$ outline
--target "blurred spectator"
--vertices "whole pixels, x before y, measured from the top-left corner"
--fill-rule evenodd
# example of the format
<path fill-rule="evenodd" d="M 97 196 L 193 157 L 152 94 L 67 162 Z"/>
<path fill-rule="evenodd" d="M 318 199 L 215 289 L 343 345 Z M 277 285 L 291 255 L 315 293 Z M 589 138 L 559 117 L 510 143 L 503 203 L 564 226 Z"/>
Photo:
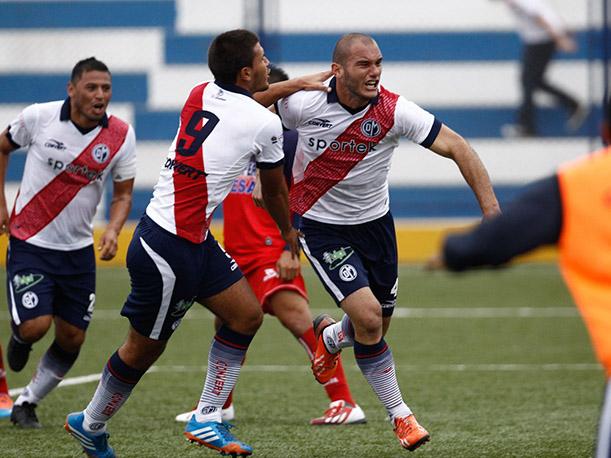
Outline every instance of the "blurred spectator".
<path fill-rule="evenodd" d="M 569 115 L 567 126 L 568 130 L 575 131 L 580 127 L 587 115 L 587 110 L 573 97 L 561 89 L 548 82 L 545 77 L 547 67 L 557 49 L 571 54 L 577 50 L 577 44 L 568 31 L 563 20 L 550 6 L 546 0 L 503 0 L 513 13 L 517 24 L 517 31 L 523 44 L 523 48 L 521 60 L 521 77 L 522 99 L 517 118 L 517 124 L 503 125 L 502 130 L 503 135 L 507 137 L 527 137 L 537 135 L 535 118 L 534 91 L 540 90 L 550 94 L 559 105 L 566 109 Z"/>

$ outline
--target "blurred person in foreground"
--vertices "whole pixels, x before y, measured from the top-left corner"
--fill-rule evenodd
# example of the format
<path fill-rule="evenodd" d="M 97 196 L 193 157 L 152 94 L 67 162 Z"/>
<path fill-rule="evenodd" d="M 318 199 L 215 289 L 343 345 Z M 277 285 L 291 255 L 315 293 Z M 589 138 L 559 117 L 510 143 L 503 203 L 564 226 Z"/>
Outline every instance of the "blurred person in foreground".
<path fill-rule="evenodd" d="M 602 130 L 603 141 L 607 147 L 560 167 L 554 175 L 540 180 L 527 187 L 522 195 L 499 216 L 483 222 L 467 232 L 448 236 L 443 243 L 442 252 L 430 261 L 428 267 L 437 269 L 444 268 L 454 271 L 462 271 L 479 267 L 502 265 L 519 255 L 544 245 L 558 245 L 561 273 L 588 329 L 597 358 L 604 367 L 607 383 L 599 425 L 596 458 L 611 458 L 611 146 L 611 101 L 607 99 L 606 116 Z"/>
<path fill-rule="evenodd" d="M 206 376 L 197 410 L 186 425 L 183 435 L 190 441 L 216 450 L 225 455 L 246 456 L 252 454 L 252 447 L 236 439 L 230 431 L 231 425 L 222 421 L 222 407 L 237 381 L 246 352 L 263 319 L 261 307 L 235 261 L 222 249 L 208 229 L 215 209 L 227 196 L 234 181 L 253 158 L 259 170 L 265 204 L 293 256 L 299 256 L 298 231 L 292 226 L 288 206 L 288 192 L 283 173 L 282 128 L 279 118 L 252 98 L 252 93 L 268 89 L 268 61 L 256 35 L 248 30 L 232 30 L 214 37 L 208 52 L 208 64 L 216 80 L 197 84 L 191 91 L 181 111 L 178 129 L 162 168 L 150 202 L 134 233 L 127 254 L 131 291 L 120 313 L 129 319 L 130 327 L 126 339 L 105 365 L 99 385 L 85 410 L 67 415 L 65 426 L 89 456 L 110 458 L 116 455 L 108 443 L 107 422 L 120 410 L 145 372 L 162 354 L 168 341 L 196 300 L 218 316 L 223 324 L 216 333 L 209 348 Z M 277 84 L 271 91 L 281 96 L 307 87 L 320 88 L 320 83 L 297 79 Z M 195 347 L 186 350 L 199 353 L 201 349 Z"/>
<path fill-rule="evenodd" d="M 326 81 L 330 92 L 298 92 L 277 102 L 277 110 L 285 126 L 299 132 L 290 198 L 291 210 L 302 216 L 300 227 L 302 247 L 325 288 L 345 314 L 337 324 L 329 315 L 320 315 L 314 321 L 317 344 L 312 370 L 317 380 L 324 384 L 334 376 L 342 348 L 353 347 L 357 365 L 389 415 L 396 436 L 402 447 L 412 451 L 430 439 L 429 433 L 420 425 L 403 399 L 397 380 L 392 352 L 384 339 L 396 304 L 398 288 L 398 261 L 394 221 L 389 209 L 388 177 L 393 152 L 403 137 L 455 162 L 466 181 L 473 191 L 485 217 L 496 215 L 500 210 L 485 167 L 465 139 L 416 104 L 380 85 L 383 56 L 374 39 L 366 34 L 353 33 L 345 35 L 336 43 L 331 68 L 334 76 Z"/>
<path fill-rule="evenodd" d="M 502 130 L 503 135 L 509 137 L 528 137 L 537 135 L 537 131 L 534 98 L 535 92 L 539 90 L 548 94 L 567 111 L 569 116 L 567 126 L 570 131 L 575 131 L 581 126 L 587 115 L 587 110 L 572 96 L 560 88 L 550 83 L 545 75 L 548 66 L 557 50 L 568 53 L 574 53 L 577 49 L 577 44 L 569 32 L 563 20 L 553 8 L 544 0 L 502 0 L 511 10 L 515 17 L 519 36 L 523 44 L 521 60 L 521 74 L 520 78 L 522 93 L 522 100 L 518 113 L 516 124 L 503 125 Z"/>
<path fill-rule="evenodd" d="M 0 344 L 0 418 L 9 418 L 11 414 L 14 403 L 9 393 L 8 385 L 6 377 L 6 374 L 2 352 L 2 348 Z"/>
<path fill-rule="evenodd" d="M 302 345 L 311 361 L 316 348 L 316 342 L 304 279 L 299 271 L 299 259 L 292 257 L 274 222 L 265 209 L 256 207 L 261 200 L 259 183 L 256 177 L 256 163 L 251 161 L 241 176 L 236 179 L 229 194 L 223 203 L 223 244 L 227 252 L 237 262 L 253 290 L 264 312 L 276 317 Z M 331 403 L 322 416 L 311 420 L 311 425 L 323 425 L 356 424 L 366 422 L 365 414 L 353 399 L 340 360 L 335 376 L 323 385 Z M 285 157 L 284 172 L 288 186 L 291 180 L 291 173 L 297 140 L 297 131 L 284 131 L 283 148 Z M 288 80 L 288 76 L 281 68 L 271 66 L 269 78 L 270 84 Z M 222 409 L 223 419 L 227 421 L 235 419 L 232 391 Z M 188 421 L 193 412 L 187 412 L 177 416 L 176 421 Z M 218 330 L 222 324 L 217 316 L 215 326 Z"/>
<path fill-rule="evenodd" d="M 92 222 L 103 193 L 106 180 L 112 178 L 113 192 L 109 210 L 110 218 L 97 248 L 101 260 L 111 260 L 116 255 L 119 235 L 131 208 L 133 183 L 136 171 L 135 136 L 133 128 L 129 124 L 106 112 L 112 93 L 111 73 L 105 64 L 92 57 L 80 61 L 74 66 L 67 88 L 68 98 L 64 100 L 30 105 L 0 134 L 0 231 L 10 234 L 7 261 L 7 292 L 12 332 L 7 351 L 8 366 L 17 373 L 25 367 L 33 344 L 43 338 L 54 323 L 55 338 L 41 359 L 30 382 L 15 401 L 11 416 L 12 423 L 23 428 L 41 428 L 35 408 L 60 382 L 76 361 L 94 311 L 95 301 L 95 263 Z M 4 192 L 9 153 L 22 147 L 28 152 L 23 175 L 10 219 Z"/>

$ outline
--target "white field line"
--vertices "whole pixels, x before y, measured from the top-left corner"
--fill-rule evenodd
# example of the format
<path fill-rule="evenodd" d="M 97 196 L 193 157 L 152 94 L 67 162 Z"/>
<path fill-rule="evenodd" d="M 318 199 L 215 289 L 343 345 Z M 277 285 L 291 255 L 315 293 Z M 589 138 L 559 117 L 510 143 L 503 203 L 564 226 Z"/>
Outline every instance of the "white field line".
<path fill-rule="evenodd" d="M 404 364 L 396 367 L 397 372 L 521 372 L 544 371 L 593 371 L 598 372 L 602 370 L 597 363 L 553 363 L 531 364 L 508 363 L 506 364 L 430 364 L 416 365 Z M 310 368 L 305 365 L 247 365 L 240 370 L 244 372 L 270 373 L 309 372 Z M 152 366 L 146 373 L 204 373 L 207 366 L 199 365 L 169 365 L 165 366 Z M 64 387 L 100 381 L 102 373 L 68 378 L 59 383 L 58 387 Z M 9 395 L 14 397 L 19 395 L 25 387 L 9 389 Z M 358 367 L 354 365 L 344 365 L 345 368 L 354 372 L 359 371 Z"/>
<path fill-rule="evenodd" d="M 477 307 L 463 308 L 441 307 L 417 308 L 396 307 L 392 318 L 419 318 L 423 319 L 458 318 L 479 319 L 492 318 L 573 318 L 580 317 L 576 307 Z M 118 309 L 101 309 L 94 312 L 94 320 L 111 320 L 124 319 Z M 213 315 L 204 308 L 194 308 L 187 313 L 185 320 L 213 320 Z M 342 313 L 337 307 L 333 309 L 311 309 L 313 315 L 315 316 L 321 313 L 326 313 L 334 315 Z"/>

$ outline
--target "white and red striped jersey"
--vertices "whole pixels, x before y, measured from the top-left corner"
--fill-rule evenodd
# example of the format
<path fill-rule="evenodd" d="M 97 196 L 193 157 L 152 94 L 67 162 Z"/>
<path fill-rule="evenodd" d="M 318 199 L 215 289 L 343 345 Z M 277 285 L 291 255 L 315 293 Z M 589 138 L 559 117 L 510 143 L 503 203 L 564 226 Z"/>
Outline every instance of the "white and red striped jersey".
<path fill-rule="evenodd" d="M 408 100 L 381 87 L 379 95 L 360 111 L 352 112 L 340 103 L 335 92 L 335 78 L 328 81 L 332 92 L 300 91 L 282 100 L 276 105 L 285 127 L 298 130 L 299 138 L 293 168 L 293 184 L 290 195 L 291 210 L 313 220 L 333 224 L 357 224 L 374 220 L 389 212 L 388 176 L 393 152 L 402 136 L 427 147 L 433 143 L 441 127 L 441 123 L 431 114 Z"/>
<path fill-rule="evenodd" d="M 253 156 L 259 168 L 269 168 L 281 165 L 284 157 L 282 149 L 282 125 L 277 116 L 252 99 L 248 92 L 236 86 L 213 82 L 206 82 L 193 88 L 181 112 L 179 128 L 154 189 L 153 197 L 146 210 L 147 215 L 164 229 L 194 243 L 200 243 L 205 240 L 212 215 L 216 207 L 225 199 L 235 180 L 246 168 Z"/>
<path fill-rule="evenodd" d="M 10 232 L 12 236 L 37 246 L 64 251 L 80 249 L 93 243 L 93 218 L 103 193 L 105 181 L 110 174 L 115 182 L 134 178 L 136 170 L 135 135 L 132 126 L 113 116 L 104 117 L 99 125 L 87 133 L 82 133 L 70 120 L 70 99 L 46 103 L 30 105 L 9 125 L 9 138 L 13 144 L 27 149 L 25 168 L 10 220 Z"/>

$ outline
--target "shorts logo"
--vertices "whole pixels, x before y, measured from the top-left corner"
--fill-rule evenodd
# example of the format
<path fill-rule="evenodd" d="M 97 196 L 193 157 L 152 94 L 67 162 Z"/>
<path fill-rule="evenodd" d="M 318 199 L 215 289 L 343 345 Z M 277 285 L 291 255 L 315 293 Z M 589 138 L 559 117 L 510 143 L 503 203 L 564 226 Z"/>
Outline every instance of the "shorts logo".
<path fill-rule="evenodd" d="M 275 269 L 270 268 L 266 268 L 264 272 L 264 276 L 262 281 L 265 282 L 270 280 L 274 278 L 279 278 L 279 274 L 278 273 Z"/>
<path fill-rule="evenodd" d="M 24 275 L 15 275 L 12 280 L 14 288 L 16 293 L 20 293 L 26 290 L 35 285 L 44 279 L 44 275 L 40 274 L 26 274 Z"/>
<path fill-rule="evenodd" d="M 25 308 L 30 309 L 31 309 L 35 308 L 38 304 L 39 300 L 37 294 L 31 291 L 27 291 L 22 297 L 22 304 Z"/>
<path fill-rule="evenodd" d="M 374 119 L 366 119 L 361 125 L 361 133 L 367 137 L 375 137 L 379 135 L 381 131 L 381 128 L 378 122 Z"/>
<path fill-rule="evenodd" d="M 195 297 L 194 297 L 190 299 L 182 299 L 176 303 L 171 314 L 171 316 L 178 317 L 183 316 L 192 306 L 195 301 Z"/>
<path fill-rule="evenodd" d="M 341 265 L 354 254 L 353 248 L 349 247 L 342 247 L 338 249 L 334 250 L 330 252 L 324 252 L 322 257 L 324 262 L 328 264 L 330 270 L 334 270 Z"/>
<path fill-rule="evenodd" d="M 175 331 L 181 323 L 182 319 L 179 319 L 172 323 L 171 327 L 172 331 Z"/>
<path fill-rule="evenodd" d="M 353 266 L 349 264 L 345 264 L 340 268 L 339 272 L 339 276 L 344 282 L 348 282 L 352 281 L 357 278 L 358 274 L 356 270 Z"/>
<path fill-rule="evenodd" d="M 107 145 L 103 144 L 99 144 L 95 145 L 92 151 L 92 156 L 95 161 L 100 164 L 103 164 L 108 158 L 110 154 L 110 151 Z"/>

